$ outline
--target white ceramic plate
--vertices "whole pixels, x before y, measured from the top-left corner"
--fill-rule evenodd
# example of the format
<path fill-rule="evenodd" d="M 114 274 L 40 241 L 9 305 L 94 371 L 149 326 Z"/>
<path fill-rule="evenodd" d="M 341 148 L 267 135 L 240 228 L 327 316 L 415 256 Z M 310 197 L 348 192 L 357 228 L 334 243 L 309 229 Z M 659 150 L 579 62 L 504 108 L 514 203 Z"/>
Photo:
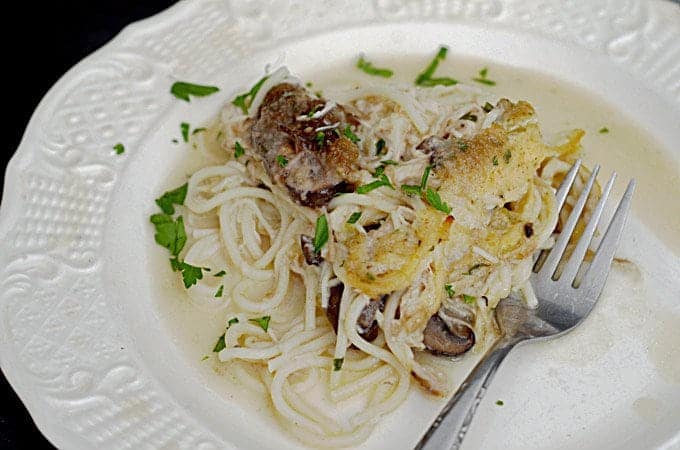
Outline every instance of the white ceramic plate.
<path fill-rule="evenodd" d="M 186 149 L 168 144 L 183 120 L 197 124 L 214 115 L 225 101 L 260 75 L 266 63 L 282 61 L 304 75 L 354 58 L 359 51 L 392 58 L 411 53 L 427 59 L 441 42 L 451 46 L 450 58 L 470 57 L 550 75 L 587 90 L 620 111 L 655 138 L 655 158 L 635 154 L 625 167 L 645 167 L 661 160 L 670 178 L 640 185 L 636 215 L 631 219 L 620 254 L 635 262 L 633 289 L 624 288 L 619 275 L 613 273 L 604 300 L 579 330 L 557 341 L 521 348 L 503 366 L 480 409 L 465 443 L 465 448 L 506 449 L 549 448 L 680 448 L 680 306 L 679 217 L 669 217 L 657 200 L 665 188 L 677 189 L 680 157 L 680 7 L 667 2 L 621 1 L 602 2 L 584 1 L 463 0 L 411 2 L 403 0 L 267 1 L 205 1 L 183 2 L 157 16 L 126 28 L 116 39 L 69 71 L 42 100 L 7 171 L 0 224 L 0 354 L 2 369 L 45 435 L 59 448 L 295 448 L 297 444 L 282 434 L 263 409 L 247 404 L 179 349 L 158 306 L 162 272 L 147 219 L 156 195 L 171 186 L 167 173 L 174 173 Z M 369 448 L 409 448 L 416 442 L 436 410 L 438 404 L 414 393 L 404 406 L 383 420 L 365 446 Z M 168 93 L 175 79 L 221 85 L 220 94 L 185 105 Z M 116 155 L 111 146 L 120 141 L 126 145 L 126 154 Z M 493 406 L 496 398 L 504 399 L 505 407 Z"/>

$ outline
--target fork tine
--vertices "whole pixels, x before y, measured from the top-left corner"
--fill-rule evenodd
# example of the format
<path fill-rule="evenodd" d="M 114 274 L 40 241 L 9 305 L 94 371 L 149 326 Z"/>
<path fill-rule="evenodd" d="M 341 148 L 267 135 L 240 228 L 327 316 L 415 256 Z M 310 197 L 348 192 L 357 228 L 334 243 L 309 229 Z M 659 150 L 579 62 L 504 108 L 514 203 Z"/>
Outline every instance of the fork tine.
<path fill-rule="evenodd" d="M 539 272 L 540 274 L 552 277 L 561 259 L 587 200 L 600 168 L 598 164 L 593 170 L 590 177 L 579 196 L 577 201 L 552 249 L 548 255 Z"/>
<path fill-rule="evenodd" d="M 591 264 L 588 268 L 581 282 L 581 287 L 588 290 L 591 297 L 596 299 L 600 294 L 604 286 L 609 270 L 612 261 L 623 231 L 631 204 L 632 195 L 635 189 L 635 180 L 631 180 L 618 206 L 603 238 L 599 245 L 595 255 Z"/>
<path fill-rule="evenodd" d="M 574 281 L 592 239 L 606 202 L 616 178 L 615 171 L 611 176 L 585 229 L 561 274 L 560 278 L 570 282 Z"/>
<path fill-rule="evenodd" d="M 557 210 L 560 211 L 563 206 L 567 196 L 572 186 L 574 180 L 580 168 L 581 164 L 581 159 L 577 159 L 576 161 L 566 175 L 563 181 L 557 191 L 555 195 L 556 196 Z"/>

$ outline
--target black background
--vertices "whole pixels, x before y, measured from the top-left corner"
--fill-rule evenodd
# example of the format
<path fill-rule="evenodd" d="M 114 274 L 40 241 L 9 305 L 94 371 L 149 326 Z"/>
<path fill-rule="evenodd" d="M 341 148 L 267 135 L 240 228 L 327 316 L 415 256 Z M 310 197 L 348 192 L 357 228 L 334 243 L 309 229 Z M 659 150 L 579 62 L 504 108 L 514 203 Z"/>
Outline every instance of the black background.
<path fill-rule="evenodd" d="M 57 1 L 34 2 L 18 0 L 10 6 L 3 4 L 2 47 L 2 79 L 3 137 L 1 173 L 17 147 L 33 111 L 46 92 L 67 70 L 84 57 L 106 43 L 128 24 L 161 11 L 175 2 L 168 0 L 131 0 Z M 4 377 L 0 375 L 0 390 L 2 397 L 0 404 L 0 449 L 30 448 L 34 449 L 53 448 L 37 429 L 26 410 Z"/>

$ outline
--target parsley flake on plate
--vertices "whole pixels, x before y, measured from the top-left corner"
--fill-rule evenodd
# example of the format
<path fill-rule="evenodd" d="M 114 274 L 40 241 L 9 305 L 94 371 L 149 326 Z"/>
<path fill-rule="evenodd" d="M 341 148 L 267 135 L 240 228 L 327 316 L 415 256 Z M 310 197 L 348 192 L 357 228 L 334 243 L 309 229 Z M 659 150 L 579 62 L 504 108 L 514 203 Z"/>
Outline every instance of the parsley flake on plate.
<path fill-rule="evenodd" d="M 219 87 L 201 85 L 185 82 L 175 82 L 171 87 L 170 91 L 175 97 L 188 102 L 190 101 L 190 96 L 200 97 L 207 96 L 219 91 Z"/>

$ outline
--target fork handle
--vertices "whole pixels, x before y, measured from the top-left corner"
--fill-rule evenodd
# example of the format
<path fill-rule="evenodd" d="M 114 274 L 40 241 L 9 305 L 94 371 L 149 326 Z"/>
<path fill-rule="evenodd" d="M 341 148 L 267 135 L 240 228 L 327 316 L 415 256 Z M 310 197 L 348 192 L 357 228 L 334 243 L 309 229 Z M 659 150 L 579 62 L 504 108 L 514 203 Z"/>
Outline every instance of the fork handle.
<path fill-rule="evenodd" d="M 501 339 L 490 350 L 487 354 L 474 368 L 461 385 L 455 394 L 447 403 L 429 429 L 416 446 L 415 450 L 450 450 L 459 449 L 479 404 L 484 396 L 489 385 L 499 366 L 509 352 L 514 347 L 514 343 Z"/>

